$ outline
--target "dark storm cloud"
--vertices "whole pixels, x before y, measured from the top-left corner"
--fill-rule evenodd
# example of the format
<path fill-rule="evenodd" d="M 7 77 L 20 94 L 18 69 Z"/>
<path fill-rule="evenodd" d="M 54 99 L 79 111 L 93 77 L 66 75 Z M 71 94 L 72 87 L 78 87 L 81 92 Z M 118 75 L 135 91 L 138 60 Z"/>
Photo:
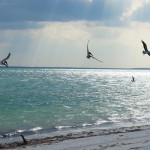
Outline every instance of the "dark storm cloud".
<path fill-rule="evenodd" d="M 89 20 L 87 21 L 94 20 L 94 21 L 101 20 L 112 20 L 112 21 L 119 18 L 120 14 L 123 12 L 127 2 L 116 0 L 111 2 L 111 0 L 94 0 L 91 2 L 84 0 L 1 0 L 0 3 L 0 22 L 8 22 L 29 21 L 64 21 L 85 20 Z"/>

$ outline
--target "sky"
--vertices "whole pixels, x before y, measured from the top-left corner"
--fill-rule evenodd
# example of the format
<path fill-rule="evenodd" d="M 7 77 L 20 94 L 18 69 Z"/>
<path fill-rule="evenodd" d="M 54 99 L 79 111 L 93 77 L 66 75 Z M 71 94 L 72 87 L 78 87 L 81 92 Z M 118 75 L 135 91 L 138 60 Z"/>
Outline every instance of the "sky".
<path fill-rule="evenodd" d="M 7 56 L 10 51 L 11 56 L 8 62 L 10 66 L 20 66 L 43 67 L 84 67 L 107 68 L 150 68 L 150 56 L 142 54 L 143 48 L 141 40 L 144 40 L 150 49 L 150 0 L 0 0 L 0 60 Z M 86 59 L 87 43 L 89 39 L 89 49 L 94 56 L 105 62 L 101 63 L 93 59 Z"/>

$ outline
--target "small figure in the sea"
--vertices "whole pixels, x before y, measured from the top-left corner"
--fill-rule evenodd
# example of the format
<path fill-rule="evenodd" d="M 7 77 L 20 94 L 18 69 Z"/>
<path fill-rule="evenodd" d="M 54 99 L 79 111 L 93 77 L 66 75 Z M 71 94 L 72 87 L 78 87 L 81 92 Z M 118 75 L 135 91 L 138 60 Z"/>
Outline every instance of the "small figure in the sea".
<path fill-rule="evenodd" d="M 91 57 L 96 60 L 102 63 L 104 61 L 101 61 L 95 58 L 91 52 L 89 50 L 88 45 L 89 41 L 88 40 L 87 47 L 87 58 L 90 59 Z"/>
<path fill-rule="evenodd" d="M 8 64 L 6 60 L 9 59 L 9 58 L 11 54 L 10 52 L 7 57 L 3 59 L 0 63 L 2 65 L 6 65 L 4 66 L 8 67 Z"/>
<path fill-rule="evenodd" d="M 150 57 L 150 50 L 149 52 L 146 44 L 143 40 L 140 41 L 142 42 L 144 49 L 143 54 L 148 54 Z"/>
<path fill-rule="evenodd" d="M 132 80 L 130 81 L 135 82 L 135 79 L 132 75 Z"/>

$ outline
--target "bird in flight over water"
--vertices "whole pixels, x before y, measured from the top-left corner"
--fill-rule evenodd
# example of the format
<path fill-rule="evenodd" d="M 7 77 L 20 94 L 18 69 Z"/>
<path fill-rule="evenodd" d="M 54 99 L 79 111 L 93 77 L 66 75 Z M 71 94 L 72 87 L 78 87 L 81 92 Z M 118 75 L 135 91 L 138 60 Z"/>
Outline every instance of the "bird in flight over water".
<path fill-rule="evenodd" d="M 102 63 L 103 63 L 103 61 L 96 59 L 93 55 L 89 50 L 88 45 L 89 41 L 88 40 L 87 47 L 87 58 L 90 59 L 91 57 L 96 60 Z"/>
<path fill-rule="evenodd" d="M 135 79 L 132 75 L 132 80 L 130 81 L 135 82 Z"/>
<path fill-rule="evenodd" d="M 146 44 L 143 40 L 140 41 L 142 42 L 144 49 L 143 54 L 148 54 L 150 57 L 150 50 L 149 52 Z"/>
<path fill-rule="evenodd" d="M 8 60 L 11 54 L 10 52 L 7 57 L 3 59 L 0 63 L 2 65 L 6 65 L 4 66 L 8 67 L 7 58 Z"/>

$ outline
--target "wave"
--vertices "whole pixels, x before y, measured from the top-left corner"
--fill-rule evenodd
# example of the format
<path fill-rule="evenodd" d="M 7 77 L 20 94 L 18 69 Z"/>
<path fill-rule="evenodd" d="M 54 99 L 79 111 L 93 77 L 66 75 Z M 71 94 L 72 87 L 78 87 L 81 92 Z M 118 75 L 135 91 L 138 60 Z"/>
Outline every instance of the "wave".
<path fill-rule="evenodd" d="M 31 129 L 28 131 L 33 131 L 34 132 L 39 130 L 43 130 L 42 129 L 41 127 L 36 127 Z"/>
<path fill-rule="evenodd" d="M 72 128 L 72 126 L 56 126 L 55 128 L 59 130 L 70 128 Z"/>
<path fill-rule="evenodd" d="M 89 123 L 85 122 L 81 124 L 73 125 L 59 125 L 54 127 L 48 128 L 44 128 L 44 129 L 41 127 L 34 127 L 30 129 L 26 130 L 19 130 L 13 131 L 6 133 L 0 134 L 0 138 L 10 137 L 19 136 L 22 134 L 27 135 L 31 135 L 35 134 L 46 133 L 60 131 L 67 131 L 79 129 L 85 129 L 104 128 L 111 128 L 123 126 L 122 127 L 128 126 L 139 125 L 145 125 L 149 124 L 150 120 L 146 118 L 142 118 L 138 119 L 137 118 L 119 119 L 113 119 L 115 118 L 108 120 L 98 120 L 92 123 Z"/>
<path fill-rule="evenodd" d="M 0 138 L 10 137 L 17 136 L 23 134 L 27 135 L 28 134 L 34 134 L 38 131 L 43 129 L 40 127 L 35 127 L 33 128 L 32 128 L 28 130 L 18 130 L 6 133 L 5 133 L 1 135 L 0 134 Z"/>

